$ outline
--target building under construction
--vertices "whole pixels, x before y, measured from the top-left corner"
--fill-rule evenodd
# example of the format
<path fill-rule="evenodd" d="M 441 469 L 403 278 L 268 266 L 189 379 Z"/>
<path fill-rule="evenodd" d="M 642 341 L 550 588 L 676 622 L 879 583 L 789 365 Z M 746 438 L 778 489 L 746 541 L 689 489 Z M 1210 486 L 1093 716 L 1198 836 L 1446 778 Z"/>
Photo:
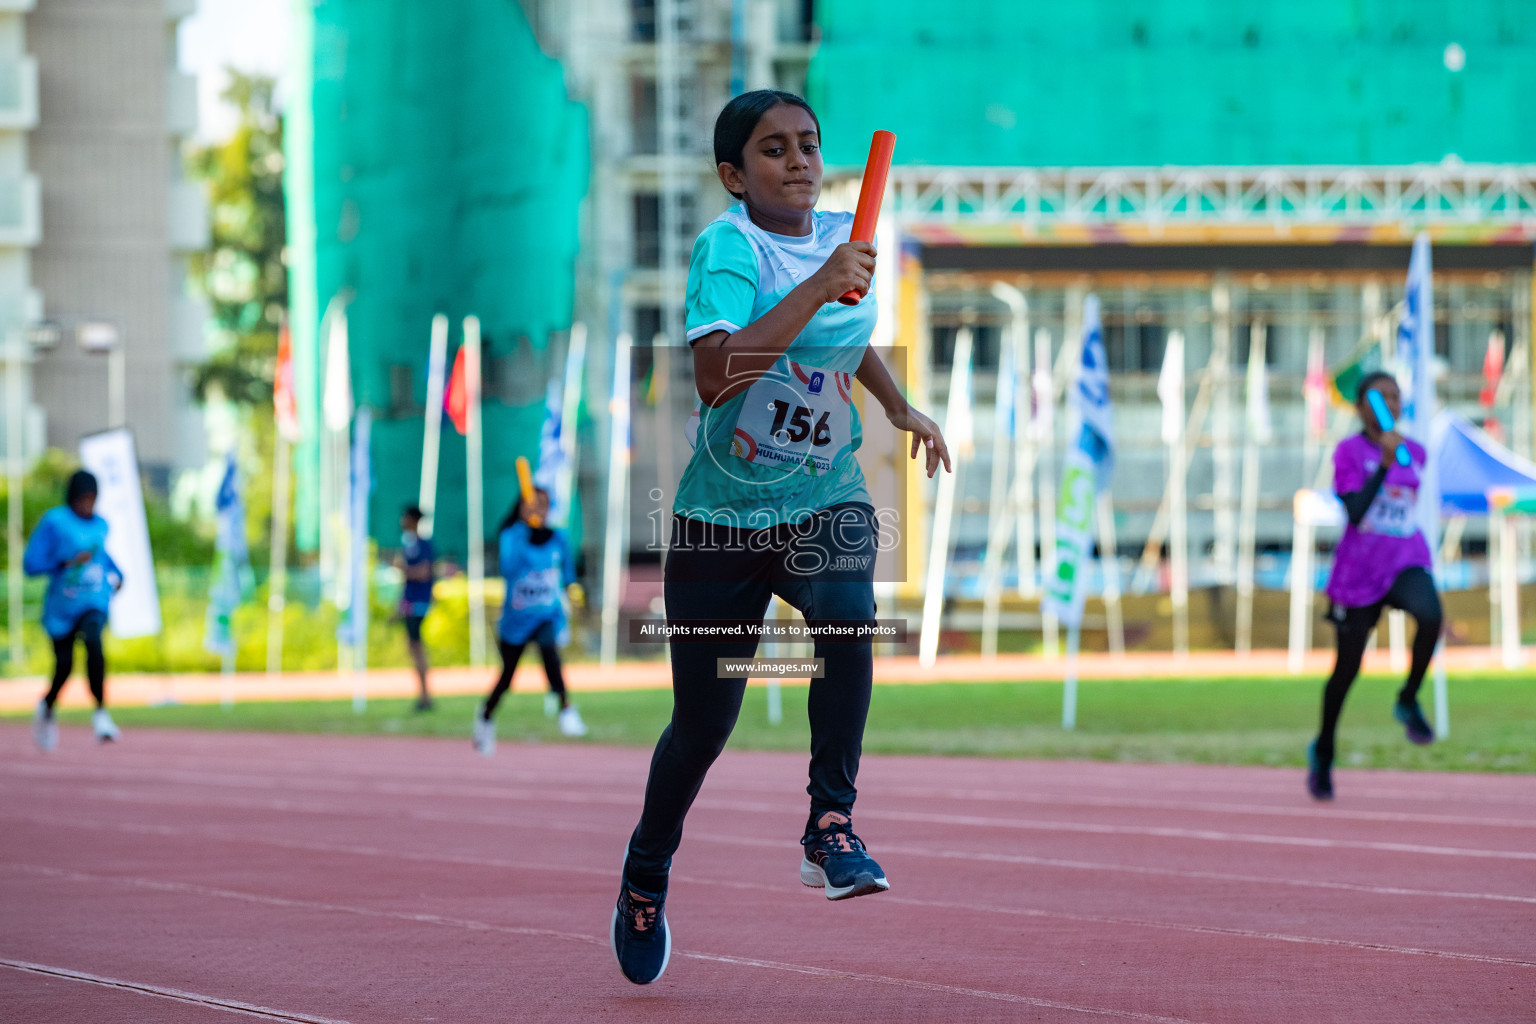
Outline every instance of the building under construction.
<path fill-rule="evenodd" d="M 1048 429 L 1078 339 L 1083 296 L 1099 295 L 1113 380 L 1118 457 L 1109 518 L 1126 588 L 1162 591 L 1169 533 L 1186 532 L 1194 587 L 1227 588 L 1238 573 L 1245 523 L 1251 523 L 1260 587 L 1281 584 L 1296 489 L 1327 484 L 1328 451 L 1353 420 L 1347 408 L 1307 412 L 1305 375 L 1365 358 L 1388 364 L 1411 240 L 1422 229 L 1434 240 L 1436 345 L 1444 404 L 1496 429 L 1517 453 L 1532 454 L 1532 244 L 1536 229 L 1536 126 L 1522 96 L 1536 92 L 1536 21 L 1514 0 L 1450 10 L 1440 3 L 1155 5 L 918 4 L 907 0 L 456 0 L 433 9 L 332 0 L 313 9 L 309 136 L 290 130 L 290 145 L 311 153 L 318 270 L 308 296 L 295 284 L 296 351 L 308 352 L 310 408 L 318 401 L 319 319 L 339 294 L 351 304 L 354 375 L 382 423 L 375 454 L 417 451 L 430 314 L 478 312 L 491 339 L 488 396 L 488 459 L 533 453 L 545 381 L 575 320 L 589 328 L 580 475 L 589 550 L 603 533 L 612 342 L 622 333 L 636 340 L 637 419 L 630 463 L 629 553 L 654 561 L 644 497 L 680 469 L 651 430 L 687 418 L 687 359 L 663 360 L 680 386 L 667 387 L 646 345 L 680 340 L 684 275 L 693 235 L 726 204 L 709 152 L 713 116 L 733 93 L 771 85 L 805 93 L 822 119 L 830 204 L 851 205 L 870 132 L 887 127 L 899 137 L 882 226 L 882 342 L 901 345 L 910 390 L 936 417 L 945 413 L 956 338 L 968 328 L 973 359 L 970 442 L 961 461 L 948 591 L 975 597 L 984 553 L 1001 517 L 1027 518 L 1003 564 L 1009 588 L 1029 593 L 1048 553 L 1058 431 Z M 1184 339 L 1183 449 L 1165 445 L 1157 382 L 1173 332 Z M 412 458 L 393 458 L 374 497 L 376 533 L 416 486 Z M 1248 416 L 1249 358 L 1266 368 L 1267 422 Z M 510 464 L 490 466 L 489 523 L 510 494 Z M 444 448 L 444 528 L 456 521 L 454 451 Z M 912 535 L 922 534 L 932 486 L 912 484 Z M 999 377 L 1017 389 L 1001 419 L 996 414 Z M 1456 529 L 1467 550 L 1480 550 L 1481 524 Z M 1171 477 L 1183 479 L 1188 516 L 1176 516 Z M 1490 387 L 1483 374 L 1496 348 L 1504 372 Z M 1244 462 L 1258 487 L 1243 495 Z"/>

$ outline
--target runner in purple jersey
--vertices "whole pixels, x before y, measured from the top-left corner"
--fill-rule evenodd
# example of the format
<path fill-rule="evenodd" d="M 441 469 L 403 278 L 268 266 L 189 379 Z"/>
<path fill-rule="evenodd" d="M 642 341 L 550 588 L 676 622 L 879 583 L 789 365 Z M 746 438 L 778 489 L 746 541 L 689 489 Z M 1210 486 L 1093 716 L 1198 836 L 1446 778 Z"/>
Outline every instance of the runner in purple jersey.
<path fill-rule="evenodd" d="M 1409 674 L 1398 695 L 1394 713 L 1412 743 L 1429 744 L 1435 738 L 1418 705 L 1417 694 L 1439 638 L 1443 615 L 1431 572 L 1431 553 L 1416 520 L 1415 502 L 1426 457 L 1425 448 L 1394 431 L 1382 431 L 1367 399 L 1368 391 L 1378 391 L 1394 419 L 1401 413 L 1398 385 L 1390 374 L 1379 372 L 1366 375 L 1359 383 L 1357 405 L 1363 431 L 1342 441 L 1334 452 L 1334 486 L 1348 514 L 1348 524 L 1336 549 L 1333 568 L 1326 590 L 1330 600 L 1329 618 L 1337 630 L 1337 664 L 1324 689 L 1320 732 L 1309 748 L 1308 790 L 1316 800 L 1333 799 L 1331 772 L 1335 749 L 1335 732 L 1345 698 L 1358 673 L 1367 641 L 1385 606 L 1400 609 L 1415 618 L 1416 628 Z M 1400 465 L 1395 454 L 1400 444 L 1406 445 L 1411 457 L 1408 466 Z"/>

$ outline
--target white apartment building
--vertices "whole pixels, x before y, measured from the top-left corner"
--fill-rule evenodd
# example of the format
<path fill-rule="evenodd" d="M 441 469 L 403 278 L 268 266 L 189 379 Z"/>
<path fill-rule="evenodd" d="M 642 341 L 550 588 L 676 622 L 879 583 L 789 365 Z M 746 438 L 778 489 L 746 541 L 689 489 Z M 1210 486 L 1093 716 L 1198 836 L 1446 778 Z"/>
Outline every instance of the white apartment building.
<path fill-rule="evenodd" d="M 197 126 L 196 82 L 177 68 L 176 25 L 196 10 L 196 0 L 0 0 L 0 312 L 7 330 L 25 340 L 28 455 L 47 445 L 73 451 L 82 435 L 124 424 L 134 429 L 142 463 L 152 483 L 164 487 L 172 471 L 204 462 L 201 417 L 190 404 L 187 370 L 202 357 L 206 307 L 186 294 L 186 255 L 208 246 L 208 207 L 201 187 L 182 178 L 182 145 Z"/>

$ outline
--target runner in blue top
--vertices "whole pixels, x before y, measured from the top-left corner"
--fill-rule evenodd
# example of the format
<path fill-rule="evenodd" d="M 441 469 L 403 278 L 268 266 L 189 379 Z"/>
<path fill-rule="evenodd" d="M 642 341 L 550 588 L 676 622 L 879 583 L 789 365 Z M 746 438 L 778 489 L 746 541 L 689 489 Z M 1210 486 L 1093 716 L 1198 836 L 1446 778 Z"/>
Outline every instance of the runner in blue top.
<path fill-rule="evenodd" d="M 563 680 L 559 643 L 567 621 L 562 593 L 576 590 L 574 560 L 564 533 L 545 526 L 549 508 L 549 494 L 537 488 L 530 507 L 519 497 L 502 523 L 499 533 L 499 568 L 505 582 L 505 596 L 498 628 L 498 645 L 503 664 L 498 679 L 484 703 L 477 710 L 473 725 L 473 745 L 486 757 L 495 751 L 495 712 L 503 696 L 508 692 L 519 659 L 530 640 L 538 646 L 550 687 L 559 700 L 559 726 L 564 736 L 583 736 L 587 730 L 576 707 L 570 703 Z M 542 524 L 534 528 L 530 520 Z"/>
<path fill-rule="evenodd" d="M 716 121 L 714 146 L 718 177 L 737 203 L 703 230 L 693 248 L 686 293 L 686 326 L 700 402 L 692 429 L 694 450 L 679 482 L 664 577 L 667 621 L 714 620 L 747 627 L 761 622 L 773 594 L 800 610 L 809 625 L 857 626 L 874 619 L 873 579 L 877 532 L 871 500 L 854 453 L 863 442 L 862 424 L 851 400 L 855 379 L 879 403 L 892 426 L 912 433 L 911 455 L 923 450 L 929 477 L 950 460 L 936 424 L 906 402 L 870 343 L 877 310 L 870 293 L 876 262 L 873 244 L 850 241 L 851 214 L 816 212 L 822 177 L 819 122 L 803 98 L 765 89 L 737 96 Z M 716 661 L 752 658 L 758 641 L 750 636 L 723 641 L 671 643 L 674 712 L 653 756 L 641 818 L 629 842 L 619 896 L 609 924 L 612 947 L 625 978 L 640 985 L 657 980 L 667 965 L 672 941 L 664 910 L 668 875 L 688 809 L 736 723 L 746 680 L 720 677 Z M 890 883 L 850 826 L 857 770 L 872 681 L 872 645 L 868 637 L 846 642 L 816 641 L 825 676 L 811 681 L 808 705 L 811 729 L 810 810 L 803 835 L 800 880 L 837 900 L 884 891 Z M 836 301 L 850 289 L 867 297 L 852 307 Z"/>
<path fill-rule="evenodd" d="M 418 677 L 419 693 L 414 709 L 419 712 L 431 710 L 433 705 L 428 686 L 428 663 L 421 630 L 424 618 L 430 609 L 435 581 L 434 550 L 430 540 L 421 536 L 419 530 L 423 515 L 421 508 L 409 505 L 401 512 L 402 546 L 397 563 L 405 578 L 399 613 L 406 632 L 413 663 Z"/>
<path fill-rule="evenodd" d="M 92 730 L 101 742 L 120 739 L 120 734 L 105 707 L 105 663 L 101 637 L 112 596 L 123 584 L 121 571 L 106 550 L 108 523 L 94 512 L 98 489 L 96 478 L 84 470 L 75 472 L 67 483 L 65 504 L 46 511 L 26 544 L 23 565 L 28 575 L 48 575 L 50 579 L 43 606 L 42 623 L 54 646 L 55 666 L 51 686 L 37 706 L 33 726 L 34 739 L 44 752 L 55 749 L 58 735 L 54 711 L 56 701 L 72 670 L 75 640 L 80 639 L 86 648 L 88 684 L 96 704 Z"/>

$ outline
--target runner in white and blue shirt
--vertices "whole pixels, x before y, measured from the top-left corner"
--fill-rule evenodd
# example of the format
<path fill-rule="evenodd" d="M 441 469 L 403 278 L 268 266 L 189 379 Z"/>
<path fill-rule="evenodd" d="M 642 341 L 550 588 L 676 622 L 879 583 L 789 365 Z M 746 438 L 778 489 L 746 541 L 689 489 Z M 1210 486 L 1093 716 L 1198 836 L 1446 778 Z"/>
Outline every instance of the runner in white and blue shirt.
<path fill-rule="evenodd" d="M 686 326 L 700 402 L 687 432 L 695 447 L 678 485 L 664 575 L 668 624 L 705 620 L 748 626 L 762 621 L 772 595 L 800 610 L 809 626 L 853 626 L 874 620 L 873 577 L 877 538 L 875 512 L 855 455 L 864 433 L 852 399 L 855 379 L 880 404 L 892 426 L 912 433 L 912 455 L 923 449 L 928 475 L 950 460 L 935 424 L 907 403 L 869 342 L 875 325 L 873 244 L 850 241 L 851 214 L 815 212 L 822 176 L 819 122 L 803 99 L 765 89 L 735 97 L 718 116 L 714 144 L 718 176 L 737 203 L 703 230 L 693 249 L 687 288 Z M 656 981 L 667 965 L 672 944 L 664 910 L 671 859 L 680 842 L 684 820 L 708 769 L 730 736 L 744 696 L 745 679 L 720 677 L 718 661 L 752 658 L 758 640 L 671 641 L 674 711 L 653 756 L 640 820 L 629 842 L 619 897 L 610 922 L 611 945 L 624 976 L 638 985 Z M 804 833 L 800 880 L 837 900 L 884 891 L 890 883 L 850 826 L 860 751 L 872 686 L 872 644 L 865 638 L 814 644 L 825 677 L 811 680 L 808 708 L 811 728 L 810 811 Z M 853 306 L 836 301 L 850 290 L 865 298 Z"/>

